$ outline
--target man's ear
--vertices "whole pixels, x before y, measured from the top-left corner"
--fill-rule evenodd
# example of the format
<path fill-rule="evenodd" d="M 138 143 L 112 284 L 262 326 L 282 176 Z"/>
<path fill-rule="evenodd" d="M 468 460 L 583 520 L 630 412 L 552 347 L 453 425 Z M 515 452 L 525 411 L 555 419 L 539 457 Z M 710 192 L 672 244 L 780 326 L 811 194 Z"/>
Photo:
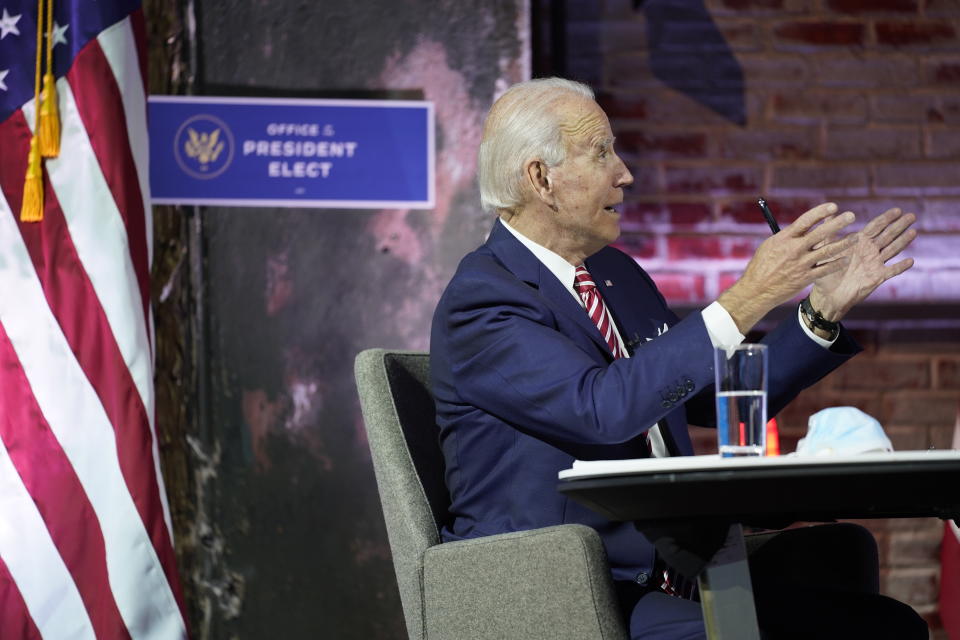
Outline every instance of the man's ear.
<path fill-rule="evenodd" d="M 540 160 L 530 160 L 525 167 L 525 176 L 528 184 L 541 200 L 552 209 L 555 209 L 555 200 L 548 168 L 546 164 Z"/>

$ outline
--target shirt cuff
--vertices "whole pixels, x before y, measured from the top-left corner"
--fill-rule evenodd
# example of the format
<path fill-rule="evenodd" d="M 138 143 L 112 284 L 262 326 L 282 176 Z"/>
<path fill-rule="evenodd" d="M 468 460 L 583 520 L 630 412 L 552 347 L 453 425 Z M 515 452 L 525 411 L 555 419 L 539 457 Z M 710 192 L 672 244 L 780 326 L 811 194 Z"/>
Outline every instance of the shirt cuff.
<path fill-rule="evenodd" d="M 718 302 L 713 302 L 701 312 L 709 337 L 714 348 L 738 346 L 746 338 L 739 331 L 734 321 L 727 310 Z"/>
<path fill-rule="evenodd" d="M 833 345 L 839 335 L 839 333 L 831 340 L 827 340 L 817 335 L 807 326 L 802 317 L 802 312 L 798 304 L 797 311 L 797 318 L 801 327 L 808 337 L 821 346 L 828 349 Z"/>

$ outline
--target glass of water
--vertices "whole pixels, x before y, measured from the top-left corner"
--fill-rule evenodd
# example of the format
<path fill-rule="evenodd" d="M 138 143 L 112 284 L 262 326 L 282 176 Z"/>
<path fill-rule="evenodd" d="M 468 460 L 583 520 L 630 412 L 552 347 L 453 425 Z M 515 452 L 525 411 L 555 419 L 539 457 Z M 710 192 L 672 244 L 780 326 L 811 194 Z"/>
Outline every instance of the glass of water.
<path fill-rule="evenodd" d="M 722 457 L 753 456 L 764 456 L 766 441 L 768 359 L 767 345 L 744 343 L 735 347 L 715 349 L 715 371 L 717 427 L 719 452 Z"/>

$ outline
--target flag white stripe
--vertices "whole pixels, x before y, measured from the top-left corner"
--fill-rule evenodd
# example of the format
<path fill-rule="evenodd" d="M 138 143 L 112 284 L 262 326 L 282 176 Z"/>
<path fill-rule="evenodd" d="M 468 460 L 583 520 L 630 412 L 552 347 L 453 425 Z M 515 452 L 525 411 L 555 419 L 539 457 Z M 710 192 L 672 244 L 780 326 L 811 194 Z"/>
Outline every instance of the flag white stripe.
<path fill-rule="evenodd" d="M 33 620 L 43 637 L 51 639 L 95 639 L 95 634 L 86 609 L 75 584 L 56 547 L 36 506 L 23 483 L 11 459 L 4 443 L 0 439 L 0 514 L 0 553 Z M 0 205 L 0 209 L 8 209 L 5 200 Z M 0 215 L 10 215 L 0 210 Z"/>
<path fill-rule="evenodd" d="M 130 17 L 128 17 L 102 32 L 97 39 L 112 71 L 121 95 L 129 139 L 143 202 L 148 258 L 147 264 L 152 265 L 153 244 L 152 211 L 150 200 L 149 171 L 149 147 L 146 105 L 146 97 L 137 56 L 138 52 Z M 168 499 L 160 466 L 160 459 L 154 412 L 149 406 L 147 414 L 153 439 L 152 446 L 154 469 L 160 493 L 163 514 L 172 543 L 173 531 Z M 152 310 L 148 308 L 149 345 L 154 345 Z M 151 348 L 151 366 L 155 349 Z"/>
<path fill-rule="evenodd" d="M 61 127 L 61 148 L 59 157 L 45 160 L 45 165 L 52 186 L 64 215 L 73 244 L 102 308 L 148 417 L 154 414 L 151 356 L 145 347 L 148 339 L 140 292 L 129 249 L 124 222 L 103 175 L 80 117 L 69 84 L 61 81 L 58 86 Z M 22 109 L 29 123 L 33 122 L 34 105 L 32 99 Z"/>
<path fill-rule="evenodd" d="M 0 271 L 0 322 L 5 328 L 40 408 L 90 500 L 104 536 L 108 577 L 119 611 L 133 639 L 165 639 L 186 637 L 185 628 L 174 596 L 127 487 L 118 462 L 114 430 L 96 393 L 76 359 L 47 302 L 14 218 L 4 199 L 0 213 L 0 254 L 5 265 Z M 50 588 L 56 588 L 59 583 L 51 578 L 47 581 Z M 92 212 L 97 207 L 93 200 L 86 203 Z"/>
<path fill-rule="evenodd" d="M 148 132 L 146 112 L 146 96 L 144 90 L 144 80 L 141 76 L 137 49 L 130 16 L 100 33 L 97 38 L 120 89 L 125 115 L 126 125 L 144 208 L 148 265 L 152 263 L 153 243 L 152 230 L 152 212 L 150 204 Z"/>

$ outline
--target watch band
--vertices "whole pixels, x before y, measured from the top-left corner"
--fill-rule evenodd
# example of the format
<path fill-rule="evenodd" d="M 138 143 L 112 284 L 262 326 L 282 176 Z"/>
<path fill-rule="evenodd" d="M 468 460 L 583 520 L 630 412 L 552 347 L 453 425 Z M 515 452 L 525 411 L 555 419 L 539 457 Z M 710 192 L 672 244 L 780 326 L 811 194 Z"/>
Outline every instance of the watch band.
<path fill-rule="evenodd" d="M 830 333 L 830 340 L 835 339 L 839 333 L 840 326 L 838 322 L 827 321 L 821 314 L 821 313 L 813 308 L 810 302 L 809 297 L 805 297 L 800 304 L 801 310 L 813 327 Z"/>

